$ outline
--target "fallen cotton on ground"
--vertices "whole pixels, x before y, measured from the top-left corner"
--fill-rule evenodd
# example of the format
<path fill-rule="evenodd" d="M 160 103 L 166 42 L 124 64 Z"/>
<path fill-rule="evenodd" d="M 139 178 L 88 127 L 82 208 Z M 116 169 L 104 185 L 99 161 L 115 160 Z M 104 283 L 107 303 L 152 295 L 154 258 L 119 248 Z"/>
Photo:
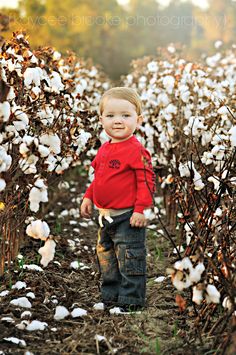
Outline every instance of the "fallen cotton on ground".
<path fill-rule="evenodd" d="M 78 226 L 70 224 L 72 212 L 64 213 L 59 222 L 56 216 L 61 215 L 61 211 L 76 211 L 78 207 L 77 194 L 62 191 L 57 200 L 53 202 L 53 213 L 49 213 L 47 219 L 53 233 L 58 235 L 55 257 L 46 268 L 34 266 L 40 262 L 37 252 L 41 245 L 39 240 L 29 238 L 29 244 L 21 249 L 20 266 L 12 267 L 11 273 L 5 273 L 0 288 L 0 314 L 1 333 L 0 348 L 3 354 L 24 354 L 28 351 L 35 355 L 47 354 L 56 355 L 60 353 L 69 354 L 109 354 L 113 353 L 124 354 L 150 354 L 155 353 L 156 344 L 169 353 L 174 349 L 174 355 L 182 354 L 183 346 L 181 337 L 186 329 L 185 316 L 179 314 L 172 285 L 169 277 L 164 278 L 166 267 L 169 261 L 165 258 L 168 252 L 168 246 L 161 257 L 157 257 L 156 248 L 159 247 L 162 251 L 165 242 L 160 233 L 155 233 L 154 229 L 148 232 L 148 277 L 147 288 L 148 308 L 140 314 L 123 315 L 110 313 L 101 302 L 99 288 L 99 278 L 94 250 L 97 234 L 96 224 L 78 218 Z M 192 349 L 185 348 L 184 353 L 191 354 Z M 56 233 L 52 229 L 57 224 Z M 70 181 L 70 187 L 76 184 Z M 9 338 L 16 338 L 13 343 Z M 177 321 L 179 328 L 175 331 Z"/>

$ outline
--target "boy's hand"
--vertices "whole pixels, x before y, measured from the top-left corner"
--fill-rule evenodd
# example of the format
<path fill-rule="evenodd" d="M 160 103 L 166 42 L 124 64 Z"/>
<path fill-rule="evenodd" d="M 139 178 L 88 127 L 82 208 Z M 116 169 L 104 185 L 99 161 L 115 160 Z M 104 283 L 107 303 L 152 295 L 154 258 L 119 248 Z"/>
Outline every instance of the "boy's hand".
<path fill-rule="evenodd" d="M 92 214 L 93 204 L 91 200 L 87 198 L 84 198 L 82 202 L 80 210 L 81 212 L 81 217 L 86 218 L 90 218 Z"/>
<path fill-rule="evenodd" d="M 147 222 L 145 217 L 142 213 L 134 212 L 131 217 L 130 219 L 130 223 L 132 227 L 145 227 L 147 224 Z"/>

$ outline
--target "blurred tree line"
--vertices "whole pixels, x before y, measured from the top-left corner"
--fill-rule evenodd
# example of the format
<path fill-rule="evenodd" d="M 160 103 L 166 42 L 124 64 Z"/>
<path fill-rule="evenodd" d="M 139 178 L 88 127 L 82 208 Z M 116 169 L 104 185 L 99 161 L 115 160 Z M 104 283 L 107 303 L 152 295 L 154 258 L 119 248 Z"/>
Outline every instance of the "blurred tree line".
<path fill-rule="evenodd" d="M 9 37 L 14 30 L 25 30 L 29 35 L 30 42 L 33 48 L 40 46 L 52 46 L 64 54 L 69 50 L 74 51 L 79 57 L 92 58 L 95 64 L 100 64 L 105 72 L 113 79 L 118 81 L 121 74 L 126 74 L 129 70 L 129 66 L 132 59 L 148 55 L 155 55 L 158 47 L 166 46 L 170 43 L 179 43 L 184 45 L 183 51 L 186 58 L 193 59 L 203 52 L 211 53 L 214 48 L 214 41 L 221 40 L 227 45 L 234 43 L 236 32 L 236 2 L 232 0 L 209 0 L 210 8 L 204 11 L 189 2 L 183 2 L 179 0 L 172 0 L 168 7 L 163 8 L 156 0 L 130 0 L 127 6 L 120 6 L 116 0 L 65 0 L 61 1 L 55 0 L 20 0 L 18 9 L 14 10 L 4 9 L 0 11 L 9 16 L 11 20 L 9 30 L 4 37 Z"/>

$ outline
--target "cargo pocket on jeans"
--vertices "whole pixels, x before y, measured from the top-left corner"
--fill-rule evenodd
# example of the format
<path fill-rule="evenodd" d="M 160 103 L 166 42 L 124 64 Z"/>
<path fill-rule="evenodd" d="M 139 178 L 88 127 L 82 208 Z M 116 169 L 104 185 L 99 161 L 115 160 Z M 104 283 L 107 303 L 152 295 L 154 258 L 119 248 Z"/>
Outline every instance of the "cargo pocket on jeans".
<path fill-rule="evenodd" d="M 127 275 L 145 275 L 146 271 L 146 250 L 141 248 L 127 248 L 125 254 L 125 270 Z"/>

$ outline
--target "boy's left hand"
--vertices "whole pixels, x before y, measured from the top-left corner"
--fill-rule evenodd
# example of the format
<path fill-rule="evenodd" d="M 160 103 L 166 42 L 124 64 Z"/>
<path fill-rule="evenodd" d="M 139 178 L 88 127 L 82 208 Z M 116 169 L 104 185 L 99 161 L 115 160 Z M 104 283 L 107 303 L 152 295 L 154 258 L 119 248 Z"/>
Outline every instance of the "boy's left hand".
<path fill-rule="evenodd" d="M 132 227 L 140 227 L 138 228 L 145 227 L 147 224 L 147 222 L 145 217 L 144 214 L 136 212 L 134 212 L 131 217 L 130 219 L 130 223 Z"/>

